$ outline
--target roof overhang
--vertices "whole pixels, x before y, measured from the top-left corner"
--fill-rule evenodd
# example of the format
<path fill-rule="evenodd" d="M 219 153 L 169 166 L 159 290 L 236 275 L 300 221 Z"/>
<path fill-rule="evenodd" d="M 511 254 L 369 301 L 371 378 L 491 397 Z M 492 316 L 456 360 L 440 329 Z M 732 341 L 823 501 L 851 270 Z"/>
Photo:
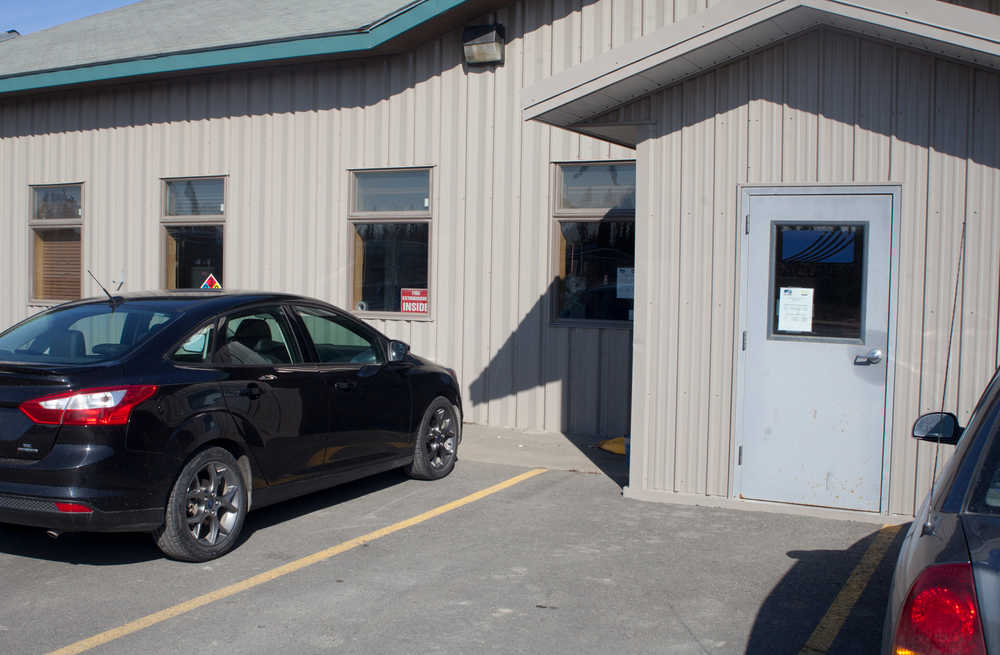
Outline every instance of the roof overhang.
<path fill-rule="evenodd" d="M 1000 17 L 935 0 L 726 0 L 709 9 L 616 48 L 525 89 L 523 117 L 597 136 L 620 144 L 634 146 L 638 137 L 638 126 L 592 121 L 597 117 L 651 93 L 811 29 L 828 26 L 930 52 L 984 67 L 1000 68 Z"/>
<path fill-rule="evenodd" d="M 36 92 L 70 86 L 120 82 L 126 80 L 205 72 L 222 69 L 253 67 L 272 64 L 288 64 L 318 58 L 353 57 L 392 53 L 413 47 L 480 14 L 503 4 L 506 0 L 415 0 L 396 12 L 366 27 L 339 33 L 243 44 L 90 64 L 52 70 L 36 71 L 0 77 L 0 95 Z"/>

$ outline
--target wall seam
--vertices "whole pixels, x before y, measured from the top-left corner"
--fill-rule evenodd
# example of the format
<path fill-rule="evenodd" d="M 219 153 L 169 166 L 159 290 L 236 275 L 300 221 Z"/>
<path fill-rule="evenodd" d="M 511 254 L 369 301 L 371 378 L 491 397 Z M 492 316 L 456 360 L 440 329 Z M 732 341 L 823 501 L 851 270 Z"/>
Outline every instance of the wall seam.
<path fill-rule="evenodd" d="M 923 230 L 925 235 L 923 254 L 923 264 L 921 308 L 920 359 L 920 371 L 917 390 L 918 408 L 923 397 L 926 340 L 925 336 L 927 304 L 927 267 L 928 247 L 929 239 L 925 238 L 928 233 L 930 210 L 931 161 L 930 156 L 934 149 L 935 112 L 937 91 L 937 60 L 932 60 L 931 83 L 928 118 L 928 156 L 925 174 L 925 197 Z M 920 459 L 920 445 L 918 441 L 915 462 L 915 480 L 919 479 Z M 917 507 L 918 497 L 918 485 L 915 485 L 913 491 L 913 506 Z"/>

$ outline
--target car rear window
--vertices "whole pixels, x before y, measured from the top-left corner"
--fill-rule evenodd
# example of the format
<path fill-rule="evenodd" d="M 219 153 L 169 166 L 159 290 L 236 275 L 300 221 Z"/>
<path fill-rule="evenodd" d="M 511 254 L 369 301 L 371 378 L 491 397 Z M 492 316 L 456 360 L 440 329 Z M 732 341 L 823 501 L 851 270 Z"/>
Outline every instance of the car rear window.
<path fill-rule="evenodd" d="M 973 429 L 977 433 L 969 436 L 985 436 L 981 440 L 985 445 L 985 455 L 969 495 L 968 511 L 975 513 L 1000 514 L 1000 439 L 997 434 L 1000 430 L 1000 396 L 992 392 L 1000 381 L 1000 375 L 997 375 L 984 395 L 982 400 L 993 399 L 989 404 L 982 403 L 975 411 L 967 430 Z"/>
<path fill-rule="evenodd" d="M 170 323 L 180 313 L 172 308 L 160 306 L 153 307 L 136 302 L 123 304 L 113 308 L 109 303 L 98 303 L 53 309 L 34 316 L 0 334 L 0 361 L 29 364 L 35 363 L 47 365 L 95 363 L 117 359 L 127 354 L 152 335 Z"/>

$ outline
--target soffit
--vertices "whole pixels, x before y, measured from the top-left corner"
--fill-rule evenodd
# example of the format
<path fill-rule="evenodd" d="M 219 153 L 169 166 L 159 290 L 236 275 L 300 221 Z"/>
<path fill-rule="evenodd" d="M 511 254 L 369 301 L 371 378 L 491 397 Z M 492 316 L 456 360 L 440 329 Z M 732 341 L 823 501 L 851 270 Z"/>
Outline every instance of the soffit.
<path fill-rule="evenodd" d="M 843 0 L 730 0 L 617 48 L 524 90 L 523 117 L 555 125 L 595 134 L 608 129 L 587 122 L 646 95 L 816 27 L 827 26 L 923 50 L 981 66 L 1000 69 L 1000 17 L 934 0 L 873 0 L 850 2 Z M 618 131 L 612 141 L 634 146 L 635 140 Z M 628 133 L 638 134 L 634 127 Z"/>

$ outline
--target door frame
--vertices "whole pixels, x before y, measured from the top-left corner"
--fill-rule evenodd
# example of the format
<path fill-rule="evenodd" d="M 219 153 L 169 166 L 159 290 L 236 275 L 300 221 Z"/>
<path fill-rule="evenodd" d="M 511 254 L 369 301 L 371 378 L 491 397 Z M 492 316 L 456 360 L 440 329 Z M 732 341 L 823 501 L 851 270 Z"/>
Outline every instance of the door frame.
<path fill-rule="evenodd" d="M 755 196 L 850 195 L 891 195 L 889 307 L 886 356 L 886 383 L 883 425 L 881 490 L 878 514 L 886 514 L 888 506 L 893 418 L 893 409 L 898 298 L 900 206 L 901 184 L 869 185 L 842 184 L 818 185 L 789 184 L 785 185 L 739 185 L 738 257 L 736 286 L 737 306 L 733 345 L 734 389 L 730 461 L 732 472 L 729 494 L 731 498 L 741 499 L 742 483 L 742 469 L 740 455 L 744 439 L 744 406 L 746 367 L 746 357 L 742 344 L 747 318 L 749 291 L 748 227 L 750 199 Z"/>

